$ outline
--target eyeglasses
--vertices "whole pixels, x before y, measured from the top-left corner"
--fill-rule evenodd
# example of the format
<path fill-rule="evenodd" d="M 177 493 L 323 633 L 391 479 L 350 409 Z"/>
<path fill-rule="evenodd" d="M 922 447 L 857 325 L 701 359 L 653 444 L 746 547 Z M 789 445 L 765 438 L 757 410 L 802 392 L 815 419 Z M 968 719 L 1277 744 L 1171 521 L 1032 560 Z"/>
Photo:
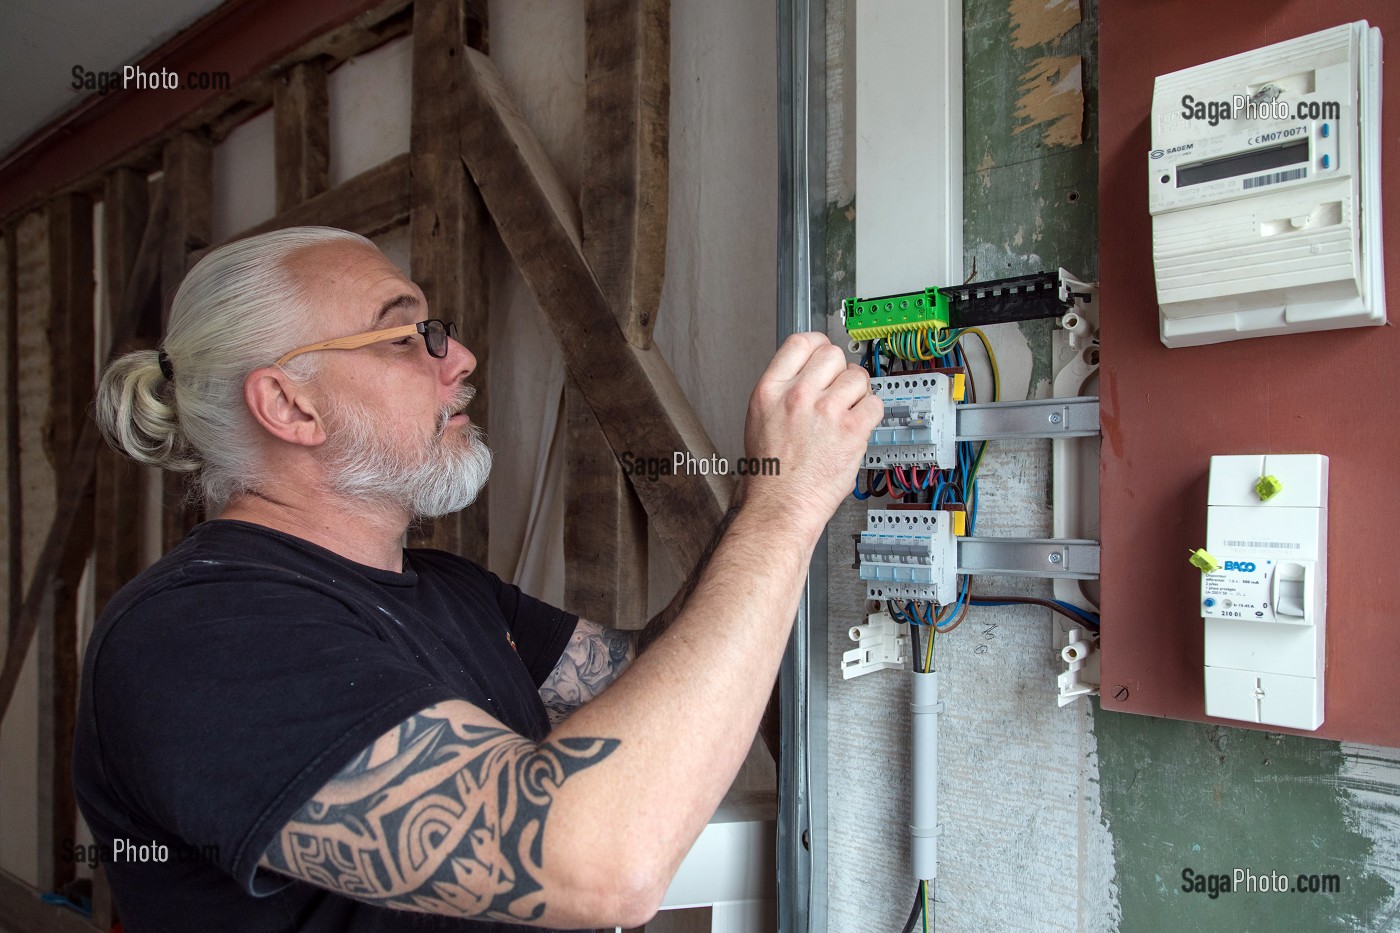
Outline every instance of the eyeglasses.
<path fill-rule="evenodd" d="M 455 322 L 446 322 L 436 319 L 429 319 L 418 323 L 337 338 L 297 348 L 285 354 L 277 360 L 275 365 L 281 366 L 300 354 L 322 350 L 352 350 L 376 343 L 421 334 L 424 338 L 427 351 L 431 357 L 441 359 L 447 355 L 449 338 L 457 338 L 457 328 Z"/>

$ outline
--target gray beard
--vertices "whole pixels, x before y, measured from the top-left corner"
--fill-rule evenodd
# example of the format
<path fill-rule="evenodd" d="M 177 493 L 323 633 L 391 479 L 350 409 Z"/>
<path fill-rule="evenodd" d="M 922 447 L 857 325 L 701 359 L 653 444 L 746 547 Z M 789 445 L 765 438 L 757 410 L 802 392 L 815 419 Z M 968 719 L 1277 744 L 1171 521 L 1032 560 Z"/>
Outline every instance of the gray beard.
<path fill-rule="evenodd" d="M 447 419 L 472 396 L 467 393 L 463 399 L 439 412 L 435 436 L 410 447 L 398 443 L 376 427 L 374 417 L 362 407 L 348 403 L 338 407 L 330 421 L 326 449 L 329 455 L 328 474 L 332 488 L 341 495 L 363 502 L 368 507 L 401 508 L 409 511 L 413 519 L 432 518 L 457 512 L 473 502 L 488 479 L 493 457 L 484 440 L 484 432 L 474 423 L 468 426 L 469 436 L 465 444 L 446 437 L 448 430 L 460 430 L 449 426 Z"/>

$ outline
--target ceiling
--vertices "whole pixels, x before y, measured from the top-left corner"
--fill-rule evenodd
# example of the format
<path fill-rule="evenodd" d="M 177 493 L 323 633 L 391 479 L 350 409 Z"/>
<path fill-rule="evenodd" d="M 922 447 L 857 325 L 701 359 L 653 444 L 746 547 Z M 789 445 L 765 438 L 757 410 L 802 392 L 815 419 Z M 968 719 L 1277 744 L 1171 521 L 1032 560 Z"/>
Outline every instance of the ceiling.
<path fill-rule="evenodd" d="M 77 104 L 89 91 L 73 90 L 74 66 L 93 72 L 121 71 L 121 66 L 137 62 L 145 54 L 219 5 L 222 0 L 122 0 L 116 3 L 103 0 L 0 0 L 0 101 L 0 159 L 59 114 Z"/>

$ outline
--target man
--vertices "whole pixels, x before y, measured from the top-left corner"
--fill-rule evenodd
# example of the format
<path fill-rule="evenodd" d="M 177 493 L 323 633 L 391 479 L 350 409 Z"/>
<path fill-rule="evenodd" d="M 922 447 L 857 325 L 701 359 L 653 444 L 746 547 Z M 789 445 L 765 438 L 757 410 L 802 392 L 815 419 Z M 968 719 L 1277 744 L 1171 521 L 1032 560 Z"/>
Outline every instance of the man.
<path fill-rule="evenodd" d="M 423 293 L 365 239 L 324 228 L 296 228 L 232 244 L 207 256 L 180 287 L 162 351 L 133 353 L 111 364 L 98 395 L 98 421 L 111 442 L 142 461 L 198 473 L 212 519 L 120 593 L 101 618 L 86 657 L 74 765 L 79 802 L 100 844 L 110 847 L 109 878 L 128 931 L 467 930 L 636 926 L 646 921 L 741 765 L 774 680 L 812 550 L 831 514 L 852 485 L 866 439 L 881 413 L 864 372 L 819 334 L 795 335 L 780 349 L 752 394 L 744 437 L 749 456 L 780 458 L 781 476 L 749 478 L 706 565 L 648 635 L 640 657 L 626 637 L 537 602 L 472 563 L 441 552 L 401 548 L 410 521 L 468 505 L 485 479 L 490 457 L 467 414 L 474 357 L 428 309 Z"/>

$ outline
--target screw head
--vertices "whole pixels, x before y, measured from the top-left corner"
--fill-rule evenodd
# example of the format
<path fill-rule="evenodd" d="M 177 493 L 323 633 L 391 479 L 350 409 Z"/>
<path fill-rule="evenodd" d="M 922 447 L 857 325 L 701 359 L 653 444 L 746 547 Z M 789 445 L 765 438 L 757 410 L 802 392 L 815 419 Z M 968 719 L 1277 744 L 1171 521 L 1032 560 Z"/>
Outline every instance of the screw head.
<path fill-rule="evenodd" d="M 1062 555 L 1058 552 L 1053 552 L 1048 555 L 1049 562 L 1056 565 L 1062 561 Z"/>
<path fill-rule="evenodd" d="M 1057 424 L 1061 423 L 1062 417 L 1060 413 L 1053 413 L 1049 415 L 1049 422 L 1052 424 Z"/>
<path fill-rule="evenodd" d="M 1114 699 L 1122 701 L 1127 699 L 1129 695 L 1129 691 L 1127 687 L 1122 685 L 1116 685 L 1113 695 Z"/>

